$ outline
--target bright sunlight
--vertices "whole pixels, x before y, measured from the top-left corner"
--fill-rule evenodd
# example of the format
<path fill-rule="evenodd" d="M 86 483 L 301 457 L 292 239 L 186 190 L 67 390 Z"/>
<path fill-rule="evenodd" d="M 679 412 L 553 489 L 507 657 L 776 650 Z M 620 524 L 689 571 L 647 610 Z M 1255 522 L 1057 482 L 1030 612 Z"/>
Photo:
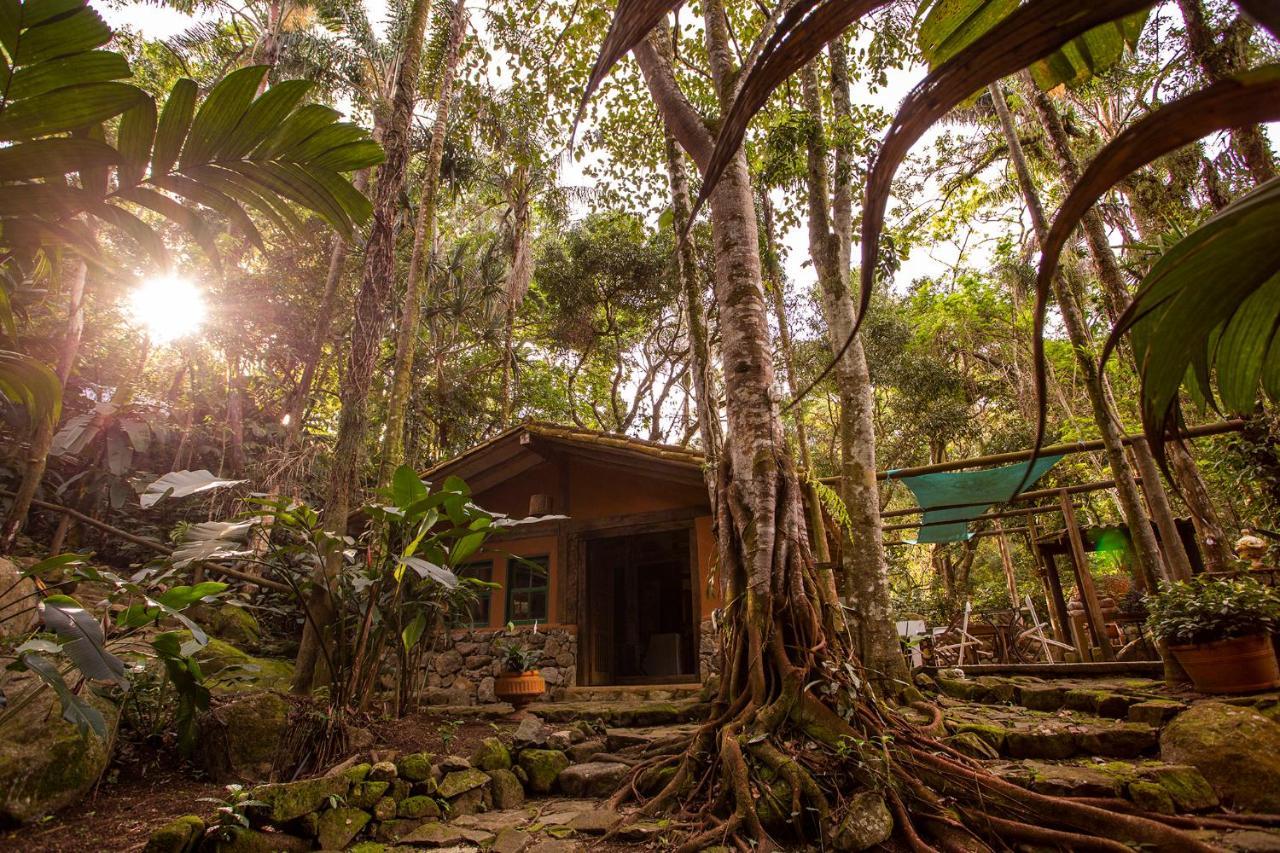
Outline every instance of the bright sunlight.
<path fill-rule="evenodd" d="M 188 279 L 170 275 L 145 280 L 128 298 L 128 312 L 133 322 L 142 327 L 153 342 L 159 344 L 170 343 L 195 332 L 200 328 L 206 318 L 206 309 L 200 289 Z"/>

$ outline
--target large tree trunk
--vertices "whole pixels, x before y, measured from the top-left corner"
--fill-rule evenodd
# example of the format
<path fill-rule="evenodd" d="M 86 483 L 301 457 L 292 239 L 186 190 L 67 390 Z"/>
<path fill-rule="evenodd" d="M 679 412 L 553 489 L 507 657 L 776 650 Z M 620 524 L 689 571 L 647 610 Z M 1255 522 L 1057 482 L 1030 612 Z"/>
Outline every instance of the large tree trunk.
<path fill-rule="evenodd" d="M 1160 550 L 1143 508 L 1140 493 L 1126 458 L 1119 425 L 1110 408 L 1106 376 L 1098 372 L 1092 341 L 1079 301 L 1078 288 L 1067 273 L 1060 271 L 1053 276 L 1053 288 L 1076 359 L 1077 368 L 1086 387 L 1096 424 L 1102 440 L 1134 546 L 1136 560 L 1135 579 L 1139 586 L 1153 589 L 1158 581 L 1170 577 L 1161 559 Z M 1003 131 L 1022 194 L 1038 239 L 1043 240 L 1048 230 L 1042 205 L 1000 83 L 991 84 L 989 93 Z"/>
<path fill-rule="evenodd" d="M 910 679 L 895 633 L 888 590 L 888 568 L 884 550 L 875 462 L 874 399 L 869 372 L 860 336 L 841 355 L 841 350 L 854 329 L 855 309 L 848 289 L 851 236 L 851 193 L 846 185 L 833 197 L 817 65 L 812 62 L 801 72 L 804 105 L 813 122 L 808 141 L 807 166 L 809 245 L 822 293 L 830 347 L 839 358 L 833 375 L 840 397 L 841 495 L 850 519 L 850 529 L 843 531 L 841 587 L 851 605 L 850 624 L 860 658 L 883 692 L 891 695 Z M 848 110 L 847 84 L 837 76 L 833 91 L 838 110 L 841 95 Z M 842 215 L 837 219 L 832 213 L 829 198 Z M 836 181 L 843 184 L 848 177 L 840 176 Z"/>
<path fill-rule="evenodd" d="M 1192 517 L 1200 542 L 1204 545 L 1206 562 L 1218 570 L 1226 569 L 1229 560 L 1222 525 L 1197 466 L 1182 442 L 1171 442 L 1171 453 L 1176 459 L 1173 472 Z M 1132 453 L 1143 478 L 1142 487 L 1160 530 L 1165 553 L 1176 577 L 1190 578 L 1190 562 L 1177 531 L 1167 492 L 1159 475 L 1159 468 L 1148 444 L 1143 440 L 1132 445 Z M 1097 280 L 1101 284 L 1107 313 L 1112 323 L 1116 323 L 1130 299 L 1119 263 L 1112 248 L 1100 213 L 1094 208 L 1087 212 L 1082 222 L 1087 247 Z M 1029 74 L 1023 74 L 1022 84 L 1032 103 L 1066 185 L 1071 186 L 1079 181 L 1080 169 L 1070 145 L 1061 117 L 1050 99 L 1031 79 Z M 1137 367 L 1131 347 L 1125 346 L 1124 351 L 1132 364 Z"/>
<path fill-rule="evenodd" d="M 32 501 L 41 483 L 47 464 L 47 458 L 58 423 L 52 419 L 43 419 L 36 424 L 30 441 L 22 480 L 14 497 L 0 533 L 0 554 L 8 553 L 14 546 L 17 536 L 26 522 Z M 80 257 L 72 257 L 66 261 L 65 284 L 67 292 L 67 313 L 56 371 L 60 384 L 64 389 L 75 365 L 84 327 L 84 297 L 87 265 Z M 58 522 L 62 525 L 67 517 L 63 516 Z"/>
<path fill-rule="evenodd" d="M 395 271 L 394 245 L 398 221 L 398 200 L 404 184 L 409 154 L 409 131 L 418 83 L 425 26 L 431 6 L 430 0 L 413 0 L 404 35 L 391 108 L 383 140 L 385 159 L 379 169 L 373 204 L 372 222 L 365 249 L 364 268 L 356 301 L 351 343 L 340 389 L 342 408 L 324 510 L 326 526 L 335 531 L 345 531 L 361 461 L 361 453 L 368 429 L 367 403 L 381 345 L 385 333 Z M 329 586 L 341 565 L 342 554 L 337 554 L 315 573 L 307 605 L 309 613 L 298 652 L 292 690 L 304 694 L 311 690 L 322 641 L 321 633 L 333 623 L 334 611 Z"/>
<path fill-rule="evenodd" d="M 466 23 L 465 0 L 455 0 L 449 19 L 448 38 L 435 109 L 435 118 L 427 160 L 424 166 L 423 186 L 397 333 L 394 367 L 388 399 L 385 428 L 378 481 L 384 485 L 389 482 L 392 473 L 404 460 L 404 429 L 408 409 L 420 322 L 424 255 L 434 250 L 435 243 L 437 195 L 454 82 Z"/>

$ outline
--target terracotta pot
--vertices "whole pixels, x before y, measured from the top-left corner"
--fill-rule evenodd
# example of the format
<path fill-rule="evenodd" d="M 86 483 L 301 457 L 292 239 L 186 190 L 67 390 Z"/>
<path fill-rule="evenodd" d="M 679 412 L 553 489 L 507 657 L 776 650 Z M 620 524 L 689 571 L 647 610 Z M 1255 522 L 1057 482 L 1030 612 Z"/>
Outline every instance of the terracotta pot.
<path fill-rule="evenodd" d="M 536 669 L 521 673 L 504 672 L 497 677 L 494 688 L 496 697 L 501 701 L 510 703 L 518 714 L 523 712 L 528 705 L 543 695 L 546 688 L 545 680 Z"/>
<path fill-rule="evenodd" d="M 1261 691 L 1280 686 L 1280 670 L 1270 636 L 1264 633 L 1200 644 L 1168 646 L 1191 678 L 1196 690 L 1206 693 L 1241 693 Z"/>

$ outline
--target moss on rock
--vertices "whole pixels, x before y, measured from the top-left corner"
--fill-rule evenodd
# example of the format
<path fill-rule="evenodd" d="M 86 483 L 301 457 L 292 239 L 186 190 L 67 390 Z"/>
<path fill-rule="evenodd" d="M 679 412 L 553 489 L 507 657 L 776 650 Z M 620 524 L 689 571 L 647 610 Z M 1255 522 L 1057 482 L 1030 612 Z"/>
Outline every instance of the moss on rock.
<path fill-rule="evenodd" d="M 273 692 L 236 695 L 218 704 L 199 718 L 198 762 L 214 781 L 254 781 L 268 778 L 280 743 L 288 727 L 289 705 L 282 696 Z"/>
<path fill-rule="evenodd" d="M 1183 811 L 1201 811 L 1219 806 L 1219 800 L 1212 787 L 1202 774 L 1195 767 L 1183 765 L 1166 765 L 1153 769 L 1151 774 L 1153 780 L 1168 792 L 1177 808 Z"/>
<path fill-rule="evenodd" d="M 863 851 L 883 844 L 892 834 L 894 823 L 883 797 L 872 791 L 865 791 L 850 797 L 845 815 L 833 838 L 835 849 L 839 851 Z"/>
<path fill-rule="evenodd" d="M 253 807 L 253 812 L 266 820 L 279 824 L 302 816 L 318 809 L 331 797 L 347 797 L 350 785 L 343 776 L 338 775 L 261 786 L 251 791 L 251 798 L 265 805 Z"/>
<path fill-rule="evenodd" d="M 16 823 L 31 822 L 79 801 L 97 781 L 109 762 L 113 744 L 90 731 L 82 736 L 75 726 L 62 718 L 59 700 L 51 691 L 45 691 L 16 713 L 0 731 L 0 820 Z M 108 732 L 114 732 L 119 718 L 119 708 L 108 700 L 90 694 L 84 698 L 104 715 Z M 10 697 L 21 695 L 21 690 L 10 688 Z"/>
<path fill-rule="evenodd" d="M 194 655 L 209 683 L 210 688 L 216 692 L 241 692 L 261 690 L 288 690 L 293 676 L 293 662 L 279 659 L 255 657 L 226 641 L 211 636 L 207 645 Z M 184 631 L 184 639 L 190 639 L 190 632 Z"/>
<path fill-rule="evenodd" d="M 1173 799 L 1163 787 L 1154 782 L 1138 780 L 1129 784 L 1127 790 L 1130 799 L 1140 808 L 1146 811 L 1162 814 L 1173 814 L 1175 810 Z"/>
<path fill-rule="evenodd" d="M 1161 757 L 1165 762 L 1195 766 L 1221 799 L 1242 810 L 1267 813 L 1280 812 L 1280 786 L 1275 783 L 1280 777 L 1280 725 L 1250 708 L 1235 707 L 1218 702 L 1203 702 L 1194 705 L 1166 726 L 1160 738 Z"/>
<path fill-rule="evenodd" d="M 495 736 L 484 739 L 479 745 L 471 760 L 473 766 L 483 771 L 508 770 L 512 767 L 512 760 L 510 752 L 505 744 Z"/>
<path fill-rule="evenodd" d="M 187 815 L 172 820 L 153 833 L 143 849 L 143 853 L 190 853 L 198 847 L 203 838 L 206 828 L 204 820 L 196 815 Z"/>
<path fill-rule="evenodd" d="M 431 777 L 433 756 L 426 753 L 415 753 L 402 756 L 396 761 L 398 776 L 410 782 L 421 782 Z"/>
<path fill-rule="evenodd" d="M 280 832 L 269 832 L 236 826 L 220 828 L 201 848 L 202 852 L 208 849 L 212 853 L 300 853 L 311 849 L 312 841 Z"/>
<path fill-rule="evenodd" d="M 340 807 L 321 812 L 318 817 L 318 830 L 317 837 L 321 848 L 328 850 L 343 850 L 372 819 L 366 811 L 350 807 Z"/>
<path fill-rule="evenodd" d="M 456 771 L 447 774 L 439 784 L 437 792 L 440 796 L 446 799 L 451 799 L 476 788 L 489 784 L 490 778 L 484 771 L 473 768 Z"/>
<path fill-rule="evenodd" d="M 545 794 L 551 792 L 559 775 L 569 764 L 568 758 L 564 752 L 558 750 L 526 749 L 519 754 L 518 765 L 527 772 L 529 789 L 536 793 Z"/>
<path fill-rule="evenodd" d="M 365 781 L 353 785 L 347 798 L 349 804 L 364 809 L 372 809 L 377 802 L 383 797 L 390 786 L 390 782 L 382 781 Z"/>
<path fill-rule="evenodd" d="M 408 797 L 399 802 L 397 810 L 397 816 L 403 818 L 439 818 L 441 814 L 439 806 L 434 799 L 428 796 L 417 795 Z"/>
<path fill-rule="evenodd" d="M 509 770 L 499 769 L 487 772 L 491 782 L 490 788 L 494 807 L 500 810 L 517 809 L 523 806 L 525 801 L 524 788 L 514 773 Z"/>

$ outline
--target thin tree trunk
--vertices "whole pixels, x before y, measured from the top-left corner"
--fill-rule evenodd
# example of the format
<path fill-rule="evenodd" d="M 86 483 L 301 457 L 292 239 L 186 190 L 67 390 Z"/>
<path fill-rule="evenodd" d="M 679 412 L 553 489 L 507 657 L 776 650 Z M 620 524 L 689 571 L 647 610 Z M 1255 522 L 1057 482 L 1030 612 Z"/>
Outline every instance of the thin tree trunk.
<path fill-rule="evenodd" d="M 1078 301 L 1076 283 L 1068 279 L 1068 274 L 1059 271 L 1053 278 L 1053 288 L 1076 359 L 1077 367 L 1084 382 L 1124 512 L 1134 546 L 1136 561 L 1135 579 L 1140 587 L 1154 589 L 1158 580 L 1168 578 L 1154 533 L 1143 509 L 1141 496 L 1126 458 L 1120 430 L 1109 405 L 1106 377 L 1098 372 L 1088 328 Z M 1042 206 L 1001 86 L 997 83 L 990 86 L 988 90 L 1002 128 L 1024 200 L 1038 239 L 1043 241 L 1048 229 Z"/>
<path fill-rule="evenodd" d="M 784 297 L 784 279 L 777 252 L 772 203 L 766 190 L 761 190 L 761 203 L 766 250 L 763 260 L 765 289 L 770 299 L 779 331 L 779 349 L 782 355 L 789 396 L 794 399 L 798 389 L 793 342 Z M 821 500 L 816 486 L 810 482 L 806 484 L 808 518 L 814 546 L 815 558 L 822 563 L 830 562 L 831 558 Z M 803 472 L 811 480 L 816 476 L 807 434 L 803 406 L 796 410 L 793 421 Z"/>
<path fill-rule="evenodd" d="M 850 529 L 845 531 L 842 552 L 842 588 L 853 608 L 849 620 L 862 661 L 887 696 L 909 683 L 909 674 L 894 631 L 876 477 L 874 419 L 874 394 L 860 336 L 842 355 L 833 374 L 840 398 L 841 495 L 850 519 Z M 803 103 L 813 122 L 808 141 L 807 174 L 809 238 L 810 252 L 822 291 L 831 352 L 838 354 L 854 328 L 855 309 L 848 289 L 851 240 L 851 191 L 843 186 L 838 197 L 833 196 L 817 65 L 812 61 L 801 73 Z M 840 107 L 840 90 L 848 81 L 832 82 L 837 111 Z M 830 208 L 830 199 L 841 212 L 838 220 Z M 844 109 L 848 109 L 847 88 L 844 94 Z M 847 173 L 836 180 L 839 184 L 847 180 Z"/>
<path fill-rule="evenodd" d="M 291 450 L 297 443 L 303 431 L 315 377 L 337 306 L 338 294 L 351 245 L 340 234 L 335 234 L 331 241 L 330 256 L 325 285 L 317 315 L 314 335 L 309 342 L 300 379 L 289 408 L 289 422 L 286 429 L 285 450 Z M 361 193 L 367 192 L 370 170 L 366 168 L 359 171 L 354 177 L 353 185 Z M 373 134 L 375 139 L 381 135 L 376 125 Z"/>
<path fill-rule="evenodd" d="M 1176 578 L 1190 578 L 1190 561 L 1180 538 L 1176 534 L 1176 525 L 1165 487 L 1149 445 L 1143 440 L 1131 446 L 1131 451 L 1143 478 L 1142 488 L 1161 533 L 1165 555 Z M 1194 461 L 1180 442 L 1174 442 L 1173 453 L 1181 457 L 1174 467 L 1174 475 L 1189 509 L 1200 541 L 1207 547 L 1206 557 L 1216 564 L 1222 563 L 1221 543 L 1225 540 L 1220 520 Z M 1105 308 L 1113 325 L 1118 321 L 1130 298 L 1119 263 L 1112 248 L 1100 213 L 1094 207 L 1085 216 L 1082 223 L 1088 250 L 1097 279 L 1102 287 Z M 1050 143 L 1050 148 L 1068 187 L 1079 181 L 1080 169 L 1070 145 L 1061 117 L 1048 97 L 1024 71 L 1021 81 Z M 1123 350 L 1132 364 L 1137 367 L 1131 347 L 1125 346 Z"/>
<path fill-rule="evenodd" d="M 51 419 L 42 419 L 36 425 L 28 447 L 28 452 L 22 480 L 13 499 L 0 534 L 0 554 L 9 553 L 26 521 L 31 505 L 46 470 L 48 455 L 58 423 Z M 68 299 L 67 314 L 56 372 L 63 391 L 75 365 L 84 327 L 84 296 L 87 266 L 83 259 L 76 256 L 65 262 L 70 267 L 65 277 Z"/>
<path fill-rule="evenodd" d="M 351 344 L 340 391 L 342 407 L 324 511 L 327 528 L 345 532 L 369 421 L 367 403 L 387 322 L 395 269 L 395 245 L 399 197 L 403 188 L 409 155 L 411 118 L 418 84 L 425 27 L 431 6 L 430 0 L 414 0 L 406 24 L 391 108 L 383 140 L 385 159 L 379 168 L 373 203 L 372 222 L 365 248 L 364 269 L 356 299 Z M 335 615 L 329 587 L 340 568 L 342 556 L 339 551 L 315 571 L 307 605 L 311 618 L 306 622 L 297 658 L 292 688 L 295 693 L 310 693 L 321 648 L 320 632 L 331 627 Z"/>
<path fill-rule="evenodd" d="M 227 364 L 225 413 L 227 421 L 226 425 L 230 448 L 227 472 L 234 477 L 242 475 L 245 465 L 243 415 L 244 403 L 244 382 L 241 352 L 238 345 L 234 345 L 226 351 Z"/>
<path fill-rule="evenodd" d="M 676 255 L 677 270 L 680 280 L 688 330 L 693 392 L 695 398 L 698 428 L 702 439 L 708 484 L 714 507 L 715 503 L 715 475 L 724 438 L 715 395 L 714 367 L 710 344 L 708 322 L 698 273 L 694 242 L 690 239 L 679 242 Z M 673 233 L 677 235 L 685 233 L 692 205 L 690 188 L 683 156 L 672 133 L 664 127 L 664 139 L 673 215 Z"/>
<path fill-rule="evenodd" d="M 532 219 L 529 169 L 521 163 L 516 169 L 511 179 L 515 190 L 511 205 L 512 227 L 512 262 L 506 280 L 503 294 L 505 317 L 504 355 L 500 394 L 500 428 L 505 429 L 510 423 L 513 406 L 514 336 L 515 320 L 519 307 L 527 293 L 533 272 L 531 237 Z"/>
<path fill-rule="evenodd" d="M 404 460 L 404 427 L 407 415 L 420 322 L 424 255 L 434 249 L 438 187 L 455 77 L 466 23 L 465 0 L 455 0 L 449 19 L 448 38 L 435 109 L 435 119 L 424 173 L 423 186 L 396 339 L 395 359 L 387 407 L 385 428 L 378 482 L 384 485 L 389 482 L 392 473 Z"/>

